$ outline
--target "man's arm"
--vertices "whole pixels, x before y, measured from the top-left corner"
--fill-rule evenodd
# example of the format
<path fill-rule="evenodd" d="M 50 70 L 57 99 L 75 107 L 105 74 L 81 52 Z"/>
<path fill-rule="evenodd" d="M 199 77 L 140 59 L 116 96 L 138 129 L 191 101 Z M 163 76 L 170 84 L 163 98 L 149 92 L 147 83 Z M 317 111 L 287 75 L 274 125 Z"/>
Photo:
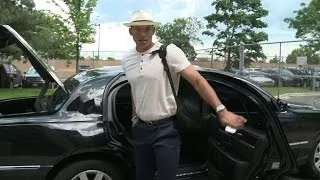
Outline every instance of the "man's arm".
<path fill-rule="evenodd" d="M 189 66 L 180 72 L 180 75 L 188 81 L 195 89 L 204 100 L 209 104 L 210 104 L 213 109 L 216 109 L 217 106 L 221 104 L 221 102 L 218 97 L 215 91 L 209 84 L 199 73 L 192 65 L 189 65 Z M 245 122 L 246 122 L 246 119 L 227 110 L 227 108 L 217 113 L 222 124 L 225 125 L 238 129 L 243 127 Z"/>
<path fill-rule="evenodd" d="M 135 105 L 133 99 L 132 93 L 131 92 L 131 96 L 132 108 L 132 118 L 136 117 L 137 116 L 136 111 Z"/>
<path fill-rule="evenodd" d="M 137 124 L 138 120 L 138 117 L 136 113 L 136 110 L 132 94 L 132 93 L 131 91 L 131 95 L 132 109 L 132 118 L 131 119 L 132 123 L 132 127 L 133 127 Z"/>

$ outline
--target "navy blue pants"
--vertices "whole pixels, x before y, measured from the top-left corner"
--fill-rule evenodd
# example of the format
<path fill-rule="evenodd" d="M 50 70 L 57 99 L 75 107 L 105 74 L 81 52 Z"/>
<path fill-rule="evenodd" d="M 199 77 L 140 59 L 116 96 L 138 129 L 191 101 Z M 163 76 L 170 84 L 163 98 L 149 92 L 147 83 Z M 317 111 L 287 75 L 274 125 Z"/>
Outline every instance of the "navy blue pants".
<path fill-rule="evenodd" d="M 159 125 L 153 125 L 143 122 L 139 120 L 132 129 L 133 155 L 135 163 L 136 169 L 136 180 L 151 180 L 155 179 L 162 180 L 176 180 L 176 176 L 177 170 L 179 163 L 180 149 L 181 143 L 179 134 L 177 130 L 175 129 L 173 121 L 169 121 L 163 124 Z"/>

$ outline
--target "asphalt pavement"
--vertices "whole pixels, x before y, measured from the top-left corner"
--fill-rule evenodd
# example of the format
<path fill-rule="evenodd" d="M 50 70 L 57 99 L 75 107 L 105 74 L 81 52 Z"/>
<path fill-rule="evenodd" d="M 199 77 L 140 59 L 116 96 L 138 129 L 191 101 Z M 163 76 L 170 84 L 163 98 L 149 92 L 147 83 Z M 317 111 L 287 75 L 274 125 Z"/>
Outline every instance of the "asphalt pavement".
<path fill-rule="evenodd" d="M 318 93 L 289 93 L 281 95 L 280 94 L 280 99 L 284 99 L 285 100 L 289 103 L 302 104 L 309 105 L 320 109 L 320 93 L 316 92 Z"/>

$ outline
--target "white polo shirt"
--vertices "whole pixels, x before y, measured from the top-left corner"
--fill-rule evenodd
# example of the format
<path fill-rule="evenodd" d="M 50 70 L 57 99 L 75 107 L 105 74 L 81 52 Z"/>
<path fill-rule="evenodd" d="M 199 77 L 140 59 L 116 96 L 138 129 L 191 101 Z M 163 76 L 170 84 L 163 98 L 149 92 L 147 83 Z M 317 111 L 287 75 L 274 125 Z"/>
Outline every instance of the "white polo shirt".
<path fill-rule="evenodd" d="M 143 121 L 151 121 L 161 119 L 175 115 L 177 108 L 173 93 L 172 92 L 168 78 L 160 58 L 158 54 L 152 55 L 150 54 L 151 52 L 159 49 L 161 45 L 160 43 L 155 43 L 153 47 L 143 53 L 137 52 L 135 48 L 127 53 L 122 61 L 122 66 L 131 86 L 133 99 L 136 109 L 137 114 Z M 180 72 L 191 64 L 186 57 L 183 51 L 174 44 L 167 45 L 167 55 L 166 57 L 176 92 L 178 90 L 180 79 L 179 71 Z"/>

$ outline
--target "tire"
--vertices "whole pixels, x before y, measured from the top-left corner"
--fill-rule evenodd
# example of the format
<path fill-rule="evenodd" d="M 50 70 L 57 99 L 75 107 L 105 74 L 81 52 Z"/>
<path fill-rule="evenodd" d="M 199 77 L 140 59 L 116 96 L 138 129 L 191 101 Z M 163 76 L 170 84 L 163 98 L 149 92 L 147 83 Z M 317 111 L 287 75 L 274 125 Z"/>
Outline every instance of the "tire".
<path fill-rule="evenodd" d="M 282 87 L 284 87 L 286 85 L 282 82 L 284 81 L 280 79 L 277 84 L 277 86 Z"/>
<path fill-rule="evenodd" d="M 13 88 L 14 87 L 13 82 L 13 80 L 10 80 L 9 84 L 9 88 Z"/>
<path fill-rule="evenodd" d="M 84 179 L 93 180 L 97 177 L 100 176 L 99 180 L 124 180 L 123 173 L 122 173 L 113 165 L 102 161 L 94 160 L 85 160 L 87 161 L 82 161 L 76 162 L 67 166 L 60 171 L 53 180 L 80 180 Z M 82 179 L 80 178 L 80 174 L 82 178 L 83 177 Z"/>
<path fill-rule="evenodd" d="M 315 142 L 312 147 L 310 153 L 309 151 L 308 162 L 308 171 L 310 175 L 315 178 L 320 179 L 320 136 L 318 136 L 315 141 Z M 317 167 L 316 165 L 317 163 Z"/>
<path fill-rule="evenodd" d="M 308 87 L 308 82 L 309 81 L 305 80 L 303 82 L 303 87 L 306 87 L 304 88 Z"/>

